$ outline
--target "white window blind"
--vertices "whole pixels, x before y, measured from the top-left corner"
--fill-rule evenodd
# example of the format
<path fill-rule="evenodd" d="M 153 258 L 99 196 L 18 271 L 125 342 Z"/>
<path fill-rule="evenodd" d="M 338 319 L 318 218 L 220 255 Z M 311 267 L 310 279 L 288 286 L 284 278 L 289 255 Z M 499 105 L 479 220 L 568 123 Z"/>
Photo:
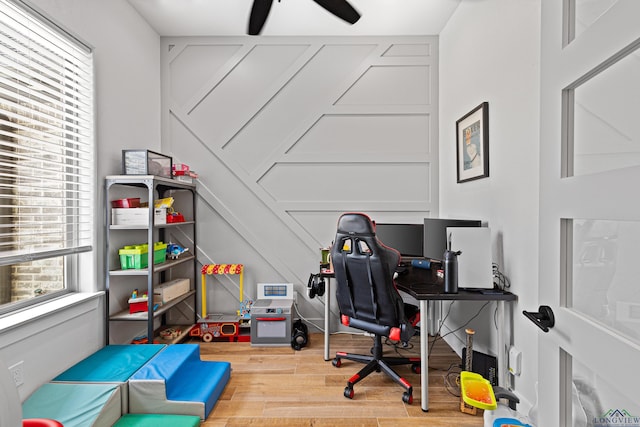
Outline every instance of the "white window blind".
<path fill-rule="evenodd" d="M 5 265 L 90 251 L 94 232 L 94 187 L 93 68 L 91 51 L 18 1 L 0 0 L 0 265 Z"/>

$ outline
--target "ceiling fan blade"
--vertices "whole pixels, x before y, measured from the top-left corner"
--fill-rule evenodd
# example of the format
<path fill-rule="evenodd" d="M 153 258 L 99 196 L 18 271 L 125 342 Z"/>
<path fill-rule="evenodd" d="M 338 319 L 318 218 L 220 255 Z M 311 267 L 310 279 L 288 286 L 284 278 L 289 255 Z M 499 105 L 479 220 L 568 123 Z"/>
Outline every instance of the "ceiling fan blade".
<path fill-rule="evenodd" d="M 357 10 L 352 7 L 346 0 L 313 0 L 318 4 L 336 16 L 345 21 L 351 24 L 353 24 L 359 20 L 361 16 Z"/>
<path fill-rule="evenodd" d="M 248 29 L 248 35 L 259 35 L 267 19 L 273 0 L 254 0 L 250 15 Z"/>

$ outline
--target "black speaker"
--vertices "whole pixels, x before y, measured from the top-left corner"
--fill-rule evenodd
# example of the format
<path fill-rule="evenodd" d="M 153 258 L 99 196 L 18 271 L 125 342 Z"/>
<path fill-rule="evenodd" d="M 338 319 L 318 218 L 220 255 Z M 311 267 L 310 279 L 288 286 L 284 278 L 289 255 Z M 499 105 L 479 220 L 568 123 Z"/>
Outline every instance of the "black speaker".
<path fill-rule="evenodd" d="M 473 350 L 472 353 L 472 371 L 481 375 L 493 385 L 498 386 L 498 378 L 497 359 L 496 357 Z M 464 370 L 464 362 L 466 359 L 466 347 L 462 347 L 462 367 Z"/>
<path fill-rule="evenodd" d="M 293 349 L 298 351 L 307 345 L 308 341 L 308 329 L 306 325 L 299 319 L 294 322 L 292 330 L 292 338 L 291 345 Z"/>

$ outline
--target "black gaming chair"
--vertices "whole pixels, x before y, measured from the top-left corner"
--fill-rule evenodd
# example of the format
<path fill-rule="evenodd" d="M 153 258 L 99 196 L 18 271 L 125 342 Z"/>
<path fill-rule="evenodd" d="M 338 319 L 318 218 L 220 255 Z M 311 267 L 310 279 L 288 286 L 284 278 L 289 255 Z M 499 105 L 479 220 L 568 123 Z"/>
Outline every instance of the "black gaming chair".
<path fill-rule="evenodd" d="M 353 386 L 374 371 L 383 371 L 405 389 L 402 399 L 405 403 L 413 403 L 412 386 L 392 369 L 393 365 L 411 364 L 414 372 L 419 372 L 420 359 L 415 357 L 383 357 L 382 336 L 406 344 L 414 334 L 414 329 L 407 316 L 407 309 L 411 307 L 411 315 L 418 311 L 416 306 L 406 307 L 394 284 L 393 276 L 401 255 L 394 249 L 385 246 L 376 239 L 375 225 L 367 215 L 359 213 L 345 213 L 339 218 L 336 237 L 331 252 L 337 286 L 336 297 L 341 314 L 342 324 L 374 334 L 374 345 L 371 351 L 372 355 L 362 355 L 343 352 L 337 352 L 332 364 L 337 367 L 341 367 L 341 359 L 351 360 L 367 364 L 358 373 L 350 378 L 344 392 L 345 397 L 353 399 L 354 393 Z"/>

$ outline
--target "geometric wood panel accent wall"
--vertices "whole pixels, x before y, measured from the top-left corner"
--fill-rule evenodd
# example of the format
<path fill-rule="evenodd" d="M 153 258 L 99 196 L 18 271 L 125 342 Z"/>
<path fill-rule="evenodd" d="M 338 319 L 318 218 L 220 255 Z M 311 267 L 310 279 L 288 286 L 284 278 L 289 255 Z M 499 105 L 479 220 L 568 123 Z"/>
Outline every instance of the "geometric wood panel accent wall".
<path fill-rule="evenodd" d="M 364 211 L 380 222 L 420 222 L 438 210 L 438 37 L 246 37 L 167 37 L 162 39 L 162 149 L 177 161 L 187 163 L 199 173 L 198 236 L 200 262 L 240 263 L 246 264 L 247 296 L 256 297 L 250 283 L 274 281 L 293 282 L 301 293 L 309 273 L 317 269 L 320 247 L 331 243 L 339 214 L 346 211 Z"/>

